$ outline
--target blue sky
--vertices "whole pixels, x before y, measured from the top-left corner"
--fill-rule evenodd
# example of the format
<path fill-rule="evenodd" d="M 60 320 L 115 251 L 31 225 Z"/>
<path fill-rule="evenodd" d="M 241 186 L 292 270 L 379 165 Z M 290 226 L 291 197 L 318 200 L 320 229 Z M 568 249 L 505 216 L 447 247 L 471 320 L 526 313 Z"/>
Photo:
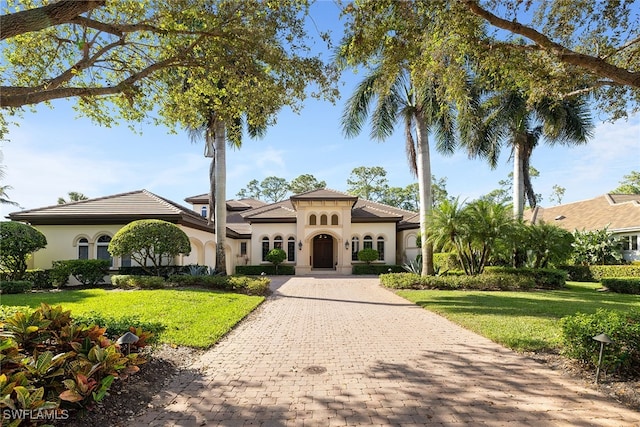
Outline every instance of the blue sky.
<path fill-rule="evenodd" d="M 72 111 L 72 101 L 53 102 L 53 109 L 39 105 L 34 112 L 26 112 L 10 130 L 7 141 L 0 143 L 6 167 L 6 177 L 2 184 L 12 186 L 8 193 L 11 199 L 27 209 L 53 205 L 70 191 L 80 192 L 90 197 L 99 197 L 141 189 L 145 189 L 184 205 L 184 198 L 207 192 L 209 160 L 203 157 L 203 143 L 193 144 L 184 131 L 173 136 L 164 127 L 141 126 L 141 134 L 134 133 L 124 124 L 111 128 L 99 127 Z M 369 138 L 367 129 L 357 138 L 347 139 L 341 134 L 340 121 L 344 103 L 361 77 L 345 72 L 340 86 L 341 98 L 336 104 L 308 99 L 299 115 L 284 109 L 264 138 L 257 140 L 245 139 L 241 149 L 227 152 L 227 198 L 231 199 L 254 178 L 260 181 L 268 176 L 277 176 L 289 180 L 307 173 L 327 182 L 329 188 L 345 191 L 350 173 L 357 166 L 381 166 L 386 169 L 389 185 L 403 187 L 416 181 L 408 171 L 402 128 L 382 144 Z M 640 169 L 640 116 L 607 124 L 595 114 L 596 128 L 594 138 L 586 146 L 568 147 L 540 145 L 534 152 L 531 163 L 541 174 L 534 182 L 534 189 L 544 197 L 542 205 L 548 205 L 553 184 L 566 187 L 563 203 L 596 197 L 614 189 L 626 173 Z M 506 178 L 511 169 L 507 150 L 503 153 L 498 168 L 492 171 L 483 160 L 469 160 L 462 151 L 445 158 L 432 149 L 432 173 L 439 178 L 446 177 L 448 194 L 471 200 L 499 187 L 498 181 Z M 341 27 L 337 22 L 337 7 L 331 2 L 320 2 L 313 10 L 315 25 L 322 30 L 333 29 L 335 40 L 339 38 Z M 19 208 L 2 204 L 0 208 L 3 217 Z"/>

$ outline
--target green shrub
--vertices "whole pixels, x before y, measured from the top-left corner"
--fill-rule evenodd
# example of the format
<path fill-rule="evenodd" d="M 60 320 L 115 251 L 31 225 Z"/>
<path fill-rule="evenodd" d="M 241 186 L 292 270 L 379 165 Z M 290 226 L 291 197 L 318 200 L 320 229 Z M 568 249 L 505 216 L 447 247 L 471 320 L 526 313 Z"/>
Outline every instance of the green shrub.
<path fill-rule="evenodd" d="M 595 313 L 591 314 L 580 313 L 562 318 L 561 322 L 563 345 L 563 353 L 568 357 L 597 366 L 600 347 L 600 343 L 592 339 L 594 336 L 605 333 L 612 339 L 613 343 L 607 344 L 603 353 L 602 367 L 604 371 L 637 374 L 640 364 L 640 312 L 623 312 L 599 309 Z"/>
<path fill-rule="evenodd" d="M 53 261 L 52 276 L 55 280 L 55 284 L 58 286 L 64 285 L 67 281 L 70 274 L 79 282 L 83 285 L 94 286 L 105 281 L 103 277 L 107 275 L 111 263 L 109 260 L 97 259 L 75 259 L 71 260 Z"/>
<path fill-rule="evenodd" d="M 366 263 L 369 264 L 372 262 L 377 261 L 379 257 L 379 252 L 375 249 L 370 248 L 366 248 L 361 250 L 357 253 L 358 260 Z"/>
<path fill-rule="evenodd" d="M 28 306 L 12 306 L 0 305 L 0 324 L 5 319 L 14 315 L 18 312 L 22 312 L 26 314 L 29 314 L 35 310 Z"/>
<path fill-rule="evenodd" d="M 31 270 L 26 270 L 24 278 L 32 283 L 34 289 L 49 289 L 53 287 L 51 280 L 49 276 L 49 270 L 35 269 Z"/>
<path fill-rule="evenodd" d="M 632 294 L 640 294 L 640 277 L 621 277 L 617 278 L 605 278 L 601 279 L 601 284 L 610 290 L 610 291 L 619 293 Z"/>
<path fill-rule="evenodd" d="M 567 272 L 567 280 L 573 281 L 586 282 L 596 281 L 595 280 L 592 274 L 589 266 L 581 265 L 563 265 L 558 268 Z"/>
<path fill-rule="evenodd" d="M 394 289 L 414 289 L 467 290 L 509 290 L 513 291 L 522 290 L 528 290 L 532 289 L 536 286 L 533 278 L 526 276 L 500 273 L 470 276 L 466 275 L 436 276 L 421 276 L 411 273 L 394 273 L 380 275 L 381 284 L 386 287 Z"/>
<path fill-rule="evenodd" d="M 577 281 L 582 281 L 586 282 L 591 281 L 599 281 L 603 278 L 628 277 L 640 277 L 640 265 L 631 264 L 629 265 L 590 265 L 586 266 L 580 265 L 567 265 L 559 267 L 568 272 L 568 280 Z"/>
<path fill-rule="evenodd" d="M 486 267 L 484 273 L 485 274 L 494 274 L 498 273 L 503 274 L 510 274 L 529 277 L 533 279 L 536 285 L 536 287 L 544 289 L 559 289 L 564 287 L 566 283 L 566 273 L 564 270 L 546 269 L 523 268 L 501 267 Z"/>
<path fill-rule="evenodd" d="M 22 280 L 17 280 L 13 281 L 0 281 L 0 293 L 5 294 L 11 294 L 26 293 L 31 291 L 33 285 L 30 281 Z"/>
<path fill-rule="evenodd" d="M 457 270 L 461 269 L 459 261 L 456 254 L 451 252 L 444 252 L 442 253 L 437 253 L 433 254 L 433 261 L 435 270 L 442 274 L 447 271 L 452 270 Z"/>
<path fill-rule="evenodd" d="M 168 278 L 168 284 L 175 286 L 196 286 L 214 289 L 224 290 L 252 295 L 268 295 L 271 279 L 261 276 L 257 277 L 240 275 L 224 276 L 200 276 L 178 275 L 173 275 Z"/>
<path fill-rule="evenodd" d="M 279 265 L 277 273 L 274 265 L 264 264 L 266 265 L 252 265 L 236 266 L 236 274 L 241 275 L 254 276 L 258 276 L 263 273 L 266 275 L 295 275 L 295 267 L 291 265 Z"/>
<path fill-rule="evenodd" d="M 640 277 L 640 266 L 634 265 L 590 265 L 589 268 L 594 279 L 598 281 L 603 278 L 620 277 Z"/>
<path fill-rule="evenodd" d="M 278 270 L 278 266 L 287 259 L 287 254 L 283 249 L 279 248 L 275 248 L 268 252 L 268 253 L 266 257 L 266 260 L 272 263 L 275 267 L 275 268 L 276 274 Z"/>
<path fill-rule="evenodd" d="M 80 325 L 98 325 L 103 328 L 106 328 L 105 335 L 114 341 L 124 334 L 130 331 L 132 327 L 136 329 L 141 328 L 154 334 L 146 342 L 152 344 L 156 342 L 160 334 L 165 330 L 165 326 L 157 322 L 149 322 L 143 321 L 137 316 L 123 316 L 117 318 L 103 315 L 99 313 L 93 312 L 73 317 L 73 323 Z"/>
<path fill-rule="evenodd" d="M 27 261 L 33 252 L 37 251 L 46 247 L 47 243 L 46 237 L 38 230 L 29 225 L 18 222 L 10 221 L 0 221 L 0 270 L 7 275 L 7 280 L 23 280 L 25 272 L 27 269 Z"/>
<path fill-rule="evenodd" d="M 388 273 L 398 273 L 406 271 L 404 267 L 399 265 L 373 264 L 354 264 L 352 267 L 352 274 L 357 275 L 366 275 L 373 274 L 378 275 Z"/>
<path fill-rule="evenodd" d="M 135 288 L 144 289 L 160 289 L 165 287 L 165 281 L 162 277 L 154 276 L 145 276 L 123 275 L 115 275 L 111 277 L 112 285 L 118 288 L 127 289 Z"/>

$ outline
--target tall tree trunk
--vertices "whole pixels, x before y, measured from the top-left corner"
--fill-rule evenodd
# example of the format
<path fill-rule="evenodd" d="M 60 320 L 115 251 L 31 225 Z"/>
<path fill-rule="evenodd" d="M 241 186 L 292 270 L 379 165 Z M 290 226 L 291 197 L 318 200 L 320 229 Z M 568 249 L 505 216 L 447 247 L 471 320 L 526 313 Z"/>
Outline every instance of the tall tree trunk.
<path fill-rule="evenodd" d="M 531 209 L 535 208 L 537 205 L 537 199 L 533 189 L 531 180 L 530 171 L 530 158 L 532 154 L 533 147 L 528 140 L 526 146 L 522 148 L 521 152 L 522 160 L 522 167 L 523 183 L 524 193 Z"/>
<path fill-rule="evenodd" d="M 523 165 L 523 151 L 522 140 L 517 135 L 514 143 L 513 162 L 514 160 L 513 171 L 513 215 L 515 219 L 522 219 L 523 217 L 524 194 Z"/>
<path fill-rule="evenodd" d="M 216 247 L 216 259 L 215 270 L 222 275 L 226 275 L 226 257 L 225 253 L 226 233 L 226 219 L 227 215 L 226 210 L 226 127 L 223 121 L 216 119 L 214 123 L 215 157 L 215 225 Z"/>
<path fill-rule="evenodd" d="M 422 273 L 423 276 L 434 274 L 433 255 L 433 245 L 427 242 L 427 223 L 426 225 L 427 217 L 431 211 L 432 207 L 431 182 L 430 155 L 429 151 L 428 130 L 424 119 L 419 112 L 415 115 L 416 131 L 416 146 L 417 144 L 416 156 L 419 198 L 420 229 L 421 237 Z"/>

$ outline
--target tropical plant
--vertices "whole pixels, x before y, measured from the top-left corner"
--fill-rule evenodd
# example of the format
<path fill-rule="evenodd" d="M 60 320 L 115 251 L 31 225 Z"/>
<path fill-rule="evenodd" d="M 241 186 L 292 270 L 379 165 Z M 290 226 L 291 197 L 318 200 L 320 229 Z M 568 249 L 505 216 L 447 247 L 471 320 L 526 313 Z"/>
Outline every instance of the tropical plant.
<path fill-rule="evenodd" d="M 551 145 L 558 143 L 568 145 L 584 144 L 592 134 L 593 124 L 586 101 L 579 97 L 562 100 L 545 98 L 533 104 L 529 103 L 524 93 L 516 91 L 502 91 L 488 94 L 478 109 L 483 121 L 482 126 L 478 127 L 476 137 L 467 140 L 467 149 L 471 157 L 486 157 L 492 168 L 496 166 L 502 144 L 507 143 L 511 149 L 513 161 L 513 216 L 518 219 L 522 219 L 525 195 L 531 208 L 537 207 L 537 199 L 531 182 L 530 169 L 530 159 L 534 148 L 538 145 L 541 138 Z"/>
<path fill-rule="evenodd" d="M 572 244 L 574 249 L 573 259 L 575 264 L 588 265 L 603 264 L 619 264 L 623 261 L 622 250 L 622 242 L 616 237 L 606 227 L 602 229 L 588 231 L 584 230 L 582 231 L 576 230 L 574 233 L 574 243 Z"/>
<path fill-rule="evenodd" d="M 20 280 L 23 278 L 27 268 L 27 261 L 33 252 L 46 247 L 47 243 L 46 237 L 42 233 L 31 226 L 18 222 L 8 221 L 0 222 L 0 270 L 6 275 L 6 280 Z"/>
<path fill-rule="evenodd" d="M 477 200 L 465 205 L 457 199 L 451 201 L 445 201 L 429 214 L 427 231 L 429 235 L 428 240 L 435 246 L 455 252 L 463 269 L 468 276 L 482 273 L 492 254 L 493 248 L 506 242 L 510 242 L 515 229 L 515 223 L 508 213 L 508 209 L 505 205 L 483 200 Z"/>
<path fill-rule="evenodd" d="M 149 274 L 160 276 L 162 271 L 162 267 L 171 265 L 177 255 L 182 254 L 188 255 L 192 249 L 188 237 L 177 225 L 161 220 L 138 220 L 130 223 L 120 229 L 114 236 L 108 246 L 109 253 L 113 256 L 124 256 L 128 255 L 142 267 Z"/>
<path fill-rule="evenodd" d="M 536 224 L 531 224 L 524 227 L 524 247 L 526 250 L 530 266 L 534 268 L 547 268 L 549 264 L 560 265 L 566 262 L 573 252 L 573 248 L 572 244 L 574 240 L 573 234 L 562 228 L 545 222 L 541 222 Z"/>
<path fill-rule="evenodd" d="M 349 138 L 359 134 L 367 119 L 371 118 L 371 135 L 373 139 L 384 140 L 391 136 L 398 121 L 402 121 L 405 129 L 405 143 L 410 169 L 418 178 L 421 237 L 426 238 L 426 219 L 432 207 L 431 174 L 428 134 L 433 131 L 439 152 L 451 153 L 455 144 L 454 116 L 451 106 L 447 104 L 439 97 L 435 80 L 430 85 L 416 86 L 408 65 L 396 64 L 396 67 L 390 75 L 388 70 L 381 66 L 374 68 L 370 72 L 356 88 L 354 93 L 347 101 L 341 122 L 344 134 Z M 433 251 L 430 244 L 422 244 L 422 275 L 434 275 L 433 260 Z M 373 112 L 369 110 L 373 104 Z"/>

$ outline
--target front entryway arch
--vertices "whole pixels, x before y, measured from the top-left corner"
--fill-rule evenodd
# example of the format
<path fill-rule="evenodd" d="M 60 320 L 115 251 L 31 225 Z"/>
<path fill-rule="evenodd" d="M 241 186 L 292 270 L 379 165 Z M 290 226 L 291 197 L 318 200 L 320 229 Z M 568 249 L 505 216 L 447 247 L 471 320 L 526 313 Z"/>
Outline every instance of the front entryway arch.
<path fill-rule="evenodd" d="M 312 268 L 334 268 L 334 238 L 329 234 L 318 234 L 313 239 Z"/>

